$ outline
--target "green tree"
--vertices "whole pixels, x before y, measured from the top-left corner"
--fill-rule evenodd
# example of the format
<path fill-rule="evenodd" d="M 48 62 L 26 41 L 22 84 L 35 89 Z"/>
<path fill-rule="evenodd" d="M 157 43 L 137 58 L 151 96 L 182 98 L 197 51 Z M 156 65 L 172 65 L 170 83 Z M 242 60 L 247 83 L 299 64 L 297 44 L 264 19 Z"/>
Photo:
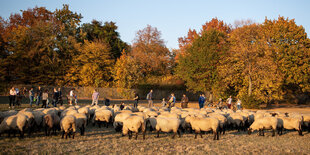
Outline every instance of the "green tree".
<path fill-rule="evenodd" d="M 180 56 L 178 64 L 176 71 L 177 76 L 186 82 L 185 84 L 189 90 L 196 92 L 207 92 L 205 91 L 217 92 L 220 84 L 219 81 L 220 81 L 218 73 L 218 69 L 219 61 L 224 53 L 227 51 L 226 34 L 222 32 L 215 29 L 211 29 L 204 32 L 201 36 L 194 40 L 190 48 L 185 51 L 185 54 Z"/>

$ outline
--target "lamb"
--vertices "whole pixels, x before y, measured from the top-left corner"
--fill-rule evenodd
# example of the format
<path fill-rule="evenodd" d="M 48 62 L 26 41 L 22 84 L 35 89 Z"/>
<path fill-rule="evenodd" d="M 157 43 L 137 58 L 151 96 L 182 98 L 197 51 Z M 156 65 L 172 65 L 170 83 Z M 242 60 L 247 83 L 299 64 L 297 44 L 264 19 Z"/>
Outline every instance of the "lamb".
<path fill-rule="evenodd" d="M 193 117 L 189 117 L 189 121 L 193 130 L 195 131 L 195 139 L 196 139 L 199 132 L 202 139 L 202 135 L 201 131 L 213 131 L 214 135 L 214 140 L 219 140 L 219 129 L 220 121 L 218 119 L 210 117 L 204 118 Z"/>
<path fill-rule="evenodd" d="M 84 135 L 87 122 L 87 116 L 84 114 L 80 113 L 76 113 L 72 115 L 76 118 L 76 128 L 79 128 L 80 130 L 81 135 Z"/>
<path fill-rule="evenodd" d="M 45 128 L 45 132 L 46 136 L 49 136 L 50 135 L 50 131 L 53 130 L 53 131 L 56 136 L 56 130 L 59 129 L 60 119 L 58 115 L 54 114 L 46 114 L 43 119 L 43 127 Z"/>
<path fill-rule="evenodd" d="M 61 119 L 60 124 L 60 125 L 62 132 L 62 138 L 64 138 L 64 134 L 65 135 L 66 140 L 69 134 L 69 137 L 72 132 L 73 138 L 72 136 L 73 140 L 75 135 L 76 129 L 76 119 L 75 117 L 71 115 L 66 115 L 68 116 L 65 116 Z"/>
<path fill-rule="evenodd" d="M 121 131 L 121 130 L 123 126 L 123 121 L 128 117 L 132 115 L 133 114 L 125 113 L 120 113 L 115 116 L 113 124 L 115 131 Z"/>
<path fill-rule="evenodd" d="M 23 114 L 17 114 L 19 115 L 14 115 L 7 117 L 1 122 L 0 127 L 0 135 L 6 131 L 8 131 L 10 137 L 10 132 L 13 131 L 18 130 L 20 133 L 20 138 L 23 138 L 24 136 L 24 132 L 27 127 L 28 123 L 27 116 Z"/>
<path fill-rule="evenodd" d="M 112 123 L 113 118 L 112 115 L 112 111 L 108 110 L 99 110 L 95 111 L 95 113 L 93 119 L 93 123 L 94 127 L 96 122 L 97 123 L 100 129 L 101 126 L 101 122 L 102 124 L 103 122 L 108 129 L 108 125 L 111 121 Z"/>
<path fill-rule="evenodd" d="M 278 125 L 278 119 L 274 117 L 265 117 L 257 119 L 253 122 L 253 123 L 248 129 L 248 133 L 250 136 L 251 132 L 252 132 L 256 130 L 259 130 L 259 136 L 264 136 L 264 129 L 272 129 L 273 131 L 272 136 L 275 136 L 275 130 L 277 129 Z"/>
<path fill-rule="evenodd" d="M 281 128 L 281 126 L 285 129 L 290 130 L 294 129 L 297 130 L 300 136 L 304 136 L 302 134 L 301 124 L 302 126 L 302 119 L 298 118 L 288 117 L 278 117 L 278 127 L 280 126 Z M 280 134 L 280 132 L 278 132 L 280 136 L 281 134 L 282 136 L 282 129 Z"/>
<path fill-rule="evenodd" d="M 132 132 L 136 133 L 136 135 L 135 139 L 137 139 L 139 131 L 141 131 L 143 135 L 143 139 L 145 139 L 145 128 L 146 124 L 144 120 L 141 116 L 132 115 L 128 117 L 123 121 L 123 135 L 127 135 L 128 134 L 130 140 L 132 136 Z"/>
<path fill-rule="evenodd" d="M 180 130 L 179 132 L 179 128 L 181 124 L 181 123 L 180 119 L 176 118 L 169 118 L 159 117 L 154 120 L 156 120 L 156 124 L 155 128 L 157 132 L 157 138 L 159 137 L 159 133 L 160 131 L 163 132 L 170 132 L 172 131 L 174 133 L 172 137 L 173 139 L 178 132 L 179 137 L 181 137 Z"/>

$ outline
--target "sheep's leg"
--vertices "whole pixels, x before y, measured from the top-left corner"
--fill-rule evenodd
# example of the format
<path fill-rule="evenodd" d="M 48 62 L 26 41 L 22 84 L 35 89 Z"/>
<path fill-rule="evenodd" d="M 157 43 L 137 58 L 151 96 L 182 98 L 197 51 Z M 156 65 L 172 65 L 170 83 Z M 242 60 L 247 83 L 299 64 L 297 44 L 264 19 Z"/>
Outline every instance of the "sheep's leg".
<path fill-rule="evenodd" d="M 138 136 L 138 132 L 136 132 L 136 136 L 135 138 L 137 141 Z"/>
<path fill-rule="evenodd" d="M 63 131 L 62 134 L 62 140 L 64 137 L 65 131 Z"/>
<path fill-rule="evenodd" d="M 273 133 L 272 132 L 272 137 L 276 136 L 275 135 L 275 129 L 272 129 Z"/>
<path fill-rule="evenodd" d="M 177 130 L 177 132 L 179 136 L 179 138 L 181 138 L 181 134 L 180 130 Z"/>
<path fill-rule="evenodd" d="M 157 138 L 159 138 L 159 133 L 160 131 L 158 129 L 157 134 Z"/>
<path fill-rule="evenodd" d="M 225 130 L 226 126 L 224 124 L 223 126 L 223 130 L 222 128 L 223 132 L 223 136 L 225 134 Z"/>
<path fill-rule="evenodd" d="M 109 122 L 106 122 L 106 128 L 110 127 L 109 126 Z"/>
<path fill-rule="evenodd" d="M 24 138 L 24 132 L 22 131 L 20 131 L 20 138 Z"/>
<path fill-rule="evenodd" d="M 262 132 L 262 136 L 264 136 L 264 129 L 262 129 L 261 132 Z"/>
<path fill-rule="evenodd" d="M 100 129 L 101 127 L 101 121 L 98 121 L 98 125 Z"/>
<path fill-rule="evenodd" d="M 145 131 L 143 131 L 143 141 L 145 138 Z"/>
<path fill-rule="evenodd" d="M 201 137 L 202 138 L 203 138 L 202 133 L 203 132 L 199 132 Z"/>
<path fill-rule="evenodd" d="M 65 133 L 65 139 L 69 138 L 68 137 L 68 133 L 66 131 Z"/>
<path fill-rule="evenodd" d="M 132 131 L 128 131 L 128 138 L 131 139 L 130 132 Z"/>
<path fill-rule="evenodd" d="M 48 136 L 47 131 L 47 127 L 45 127 L 45 135 Z"/>
<path fill-rule="evenodd" d="M 217 140 L 219 140 L 219 132 L 217 130 Z"/>
<path fill-rule="evenodd" d="M 198 131 L 195 130 L 195 139 L 197 139 Z"/>
<path fill-rule="evenodd" d="M 172 138 L 173 140 L 175 138 L 176 132 L 174 132 Z"/>
<path fill-rule="evenodd" d="M 73 132 L 72 137 L 73 140 L 75 136 L 75 132 Z"/>
<path fill-rule="evenodd" d="M 216 140 L 217 135 L 216 132 L 212 132 L 214 133 L 214 137 L 213 140 Z"/>
<path fill-rule="evenodd" d="M 303 136 L 301 128 L 298 130 L 299 136 Z"/>

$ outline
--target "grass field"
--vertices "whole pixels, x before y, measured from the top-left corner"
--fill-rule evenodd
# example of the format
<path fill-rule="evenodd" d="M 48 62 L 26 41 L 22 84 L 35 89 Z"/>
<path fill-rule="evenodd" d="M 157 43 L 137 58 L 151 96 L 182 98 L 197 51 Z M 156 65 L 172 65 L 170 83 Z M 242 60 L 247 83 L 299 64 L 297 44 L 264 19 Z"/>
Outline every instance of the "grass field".
<path fill-rule="evenodd" d="M 283 133 L 285 135 L 272 137 L 269 131 L 264 137 L 258 136 L 256 132 L 249 136 L 246 132 L 229 131 L 226 135 L 220 135 L 220 140 L 214 142 L 212 134 L 206 134 L 201 138 L 194 139 L 194 134 L 188 133 L 183 133 L 181 138 L 176 137 L 175 140 L 171 138 L 172 134 L 160 134 L 160 138 L 155 138 L 156 133 L 147 131 L 146 139 L 142 141 L 142 135 L 139 135 L 138 140 L 129 140 L 128 137 L 121 137 L 121 134 L 115 132 L 112 126 L 108 128 L 103 128 L 93 127 L 90 123 L 86 129 L 86 133 L 82 137 L 78 132 L 75 139 L 61 139 L 61 134 L 46 137 L 42 131 L 20 140 L 18 137 L 12 137 L 8 138 L 6 134 L 0 137 L 0 150 L 1 154 L 85 154 L 310 154 L 310 134 L 304 131 L 304 136 L 298 136 L 297 131 L 287 131 Z M 304 107 L 298 108 L 292 107 L 290 108 L 283 108 L 271 109 L 277 111 L 295 111 L 303 113 L 310 113 L 310 107 Z M 0 104 L 0 110 L 8 110 L 8 105 L 6 104 Z M 197 103 L 190 103 L 190 107 L 198 107 Z M 27 107 L 30 105 L 23 104 L 19 109 Z M 117 103 L 120 101 L 114 101 L 111 103 Z M 85 105 L 90 103 L 81 103 L 80 104 Z M 146 104 L 144 100 L 142 104 Z"/>

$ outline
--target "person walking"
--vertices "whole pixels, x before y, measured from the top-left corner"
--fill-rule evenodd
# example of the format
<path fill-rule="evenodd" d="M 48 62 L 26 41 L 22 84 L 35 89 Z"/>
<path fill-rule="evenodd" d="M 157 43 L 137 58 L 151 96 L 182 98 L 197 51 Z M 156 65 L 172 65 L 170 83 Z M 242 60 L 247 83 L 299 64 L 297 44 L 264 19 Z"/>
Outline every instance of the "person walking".
<path fill-rule="evenodd" d="M 22 98 L 22 103 L 27 103 L 27 93 L 28 91 L 25 86 L 22 91 L 22 96 L 23 100 Z"/>
<path fill-rule="evenodd" d="M 59 94 L 56 88 L 54 88 L 53 97 L 52 96 L 53 100 L 53 106 L 56 107 L 57 107 L 57 105 Z"/>
<path fill-rule="evenodd" d="M 135 96 L 134 100 L 135 100 L 134 104 L 134 108 L 137 108 L 139 100 L 139 96 L 136 92 L 135 94 Z"/>
<path fill-rule="evenodd" d="M 148 100 L 148 105 L 149 109 L 151 107 L 153 107 L 153 99 L 152 101 L 153 95 L 152 96 L 153 90 L 150 90 L 150 91 L 147 95 L 146 99 Z"/>
<path fill-rule="evenodd" d="M 62 93 L 60 86 L 58 89 L 58 105 L 59 103 L 62 107 L 63 104 Z"/>
<path fill-rule="evenodd" d="M 226 99 L 228 109 L 231 109 L 232 99 L 231 95 L 227 100 Z"/>
<path fill-rule="evenodd" d="M 99 96 L 99 92 L 95 91 L 97 90 L 95 89 L 92 95 L 92 102 L 91 106 L 96 105 L 98 104 Z"/>
<path fill-rule="evenodd" d="M 34 91 L 32 87 L 29 91 L 30 107 L 32 107 L 32 103 L 34 100 Z"/>
<path fill-rule="evenodd" d="M 174 93 L 172 93 L 169 100 L 169 108 L 176 106 L 175 105 L 176 99 L 174 95 Z"/>
<path fill-rule="evenodd" d="M 46 89 L 44 92 L 43 90 L 42 97 L 42 108 L 47 108 L 48 92 Z"/>
<path fill-rule="evenodd" d="M 69 105 L 72 105 L 74 98 L 74 89 L 71 89 L 69 93 Z"/>
<path fill-rule="evenodd" d="M 42 98 L 42 93 L 43 93 L 40 86 L 39 86 L 37 91 L 36 94 L 37 94 L 36 105 L 39 106 Z"/>
<path fill-rule="evenodd" d="M 201 94 L 198 101 L 199 105 L 199 107 L 200 109 L 204 107 L 205 99 L 204 94 Z"/>
<path fill-rule="evenodd" d="M 241 100 L 239 98 L 237 101 L 237 110 L 241 110 Z"/>
<path fill-rule="evenodd" d="M 189 99 L 188 98 L 184 93 L 183 96 L 181 100 L 181 107 L 183 108 L 187 108 L 188 106 Z"/>
<path fill-rule="evenodd" d="M 14 108 L 15 104 L 16 96 L 16 91 L 14 87 L 13 86 L 10 90 L 9 95 L 9 109 L 11 109 L 11 105 L 14 109 L 15 107 Z"/>

